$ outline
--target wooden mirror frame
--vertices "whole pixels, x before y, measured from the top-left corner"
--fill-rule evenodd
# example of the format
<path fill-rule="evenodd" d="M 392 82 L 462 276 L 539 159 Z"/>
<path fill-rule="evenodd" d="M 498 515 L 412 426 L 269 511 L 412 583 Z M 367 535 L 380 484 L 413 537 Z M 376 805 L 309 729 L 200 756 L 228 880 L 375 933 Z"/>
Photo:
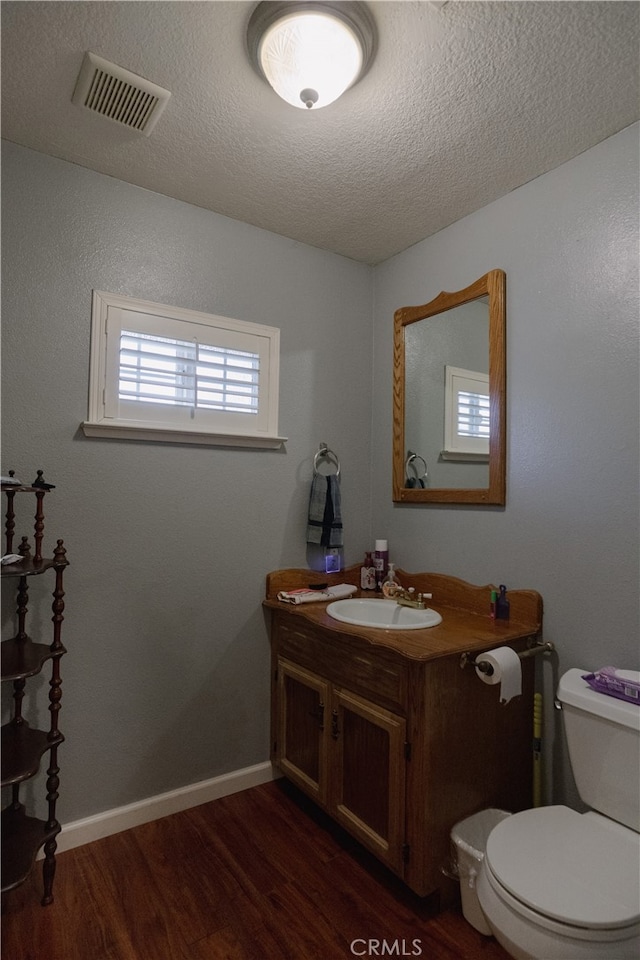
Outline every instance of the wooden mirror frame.
<path fill-rule="evenodd" d="M 502 270 L 494 269 L 469 286 L 457 292 L 441 292 L 434 300 L 424 305 L 399 308 L 394 315 L 393 423 L 393 501 L 401 503 L 449 503 L 495 505 L 504 505 L 506 498 L 506 274 Z M 489 299 L 489 385 L 490 407 L 489 470 L 489 487 L 480 489 L 434 488 L 405 488 L 405 464 L 407 453 L 405 442 L 405 330 L 408 325 L 434 316 L 485 296 Z"/>

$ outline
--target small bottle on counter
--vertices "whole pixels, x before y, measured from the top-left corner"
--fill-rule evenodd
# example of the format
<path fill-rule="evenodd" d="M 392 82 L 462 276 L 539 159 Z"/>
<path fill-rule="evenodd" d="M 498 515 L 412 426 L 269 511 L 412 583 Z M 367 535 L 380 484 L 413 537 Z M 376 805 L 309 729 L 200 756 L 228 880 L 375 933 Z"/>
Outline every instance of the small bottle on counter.
<path fill-rule="evenodd" d="M 380 591 L 385 580 L 386 580 L 389 560 L 388 541 L 380 539 L 375 541 L 374 565 L 376 574 L 376 589 Z"/>
<path fill-rule="evenodd" d="M 376 573 L 373 562 L 371 552 L 366 552 L 364 562 L 361 571 L 361 589 L 366 590 L 375 590 L 376 586 Z"/>
<path fill-rule="evenodd" d="M 510 616 L 510 602 L 506 597 L 506 591 L 507 589 L 505 585 L 499 585 L 499 593 L 496 604 L 496 619 L 504 620 L 508 621 Z"/>
<path fill-rule="evenodd" d="M 497 605 L 498 593 L 496 590 L 491 590 L 490 599 L 490 618 L 496 620 Z"/>

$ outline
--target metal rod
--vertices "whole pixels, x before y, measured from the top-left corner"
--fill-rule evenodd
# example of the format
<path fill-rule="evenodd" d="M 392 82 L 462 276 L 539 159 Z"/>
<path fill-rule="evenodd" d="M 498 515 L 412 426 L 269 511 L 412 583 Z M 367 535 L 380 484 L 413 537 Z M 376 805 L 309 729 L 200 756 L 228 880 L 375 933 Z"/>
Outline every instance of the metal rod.
<path fill-rule="evenodd" d="M 493 668 L 490 663 L 482 659 L 483 654 L 478 654 L 478 659 L 472 659 L 472 653 L 465 653 L 461 655 L 460 666 L 462 669 L 468 665 L 474 667 L 481 672 L 490 676 L 493 672 Z M 555 648 L 551 641 L 537 643 L 531 647 L 518 653 L 518 657 L 521 659 L 527 658 L 542 653 L 552 652 Z"/>
<path fill-rule="evenodd" d="M 530 648 L 524 651 L 518 653 L 518 655 L 521 659 L 533 656 L 539 653 L 551 652 L 555 649 L 553 643 L 546 641 Z"/>

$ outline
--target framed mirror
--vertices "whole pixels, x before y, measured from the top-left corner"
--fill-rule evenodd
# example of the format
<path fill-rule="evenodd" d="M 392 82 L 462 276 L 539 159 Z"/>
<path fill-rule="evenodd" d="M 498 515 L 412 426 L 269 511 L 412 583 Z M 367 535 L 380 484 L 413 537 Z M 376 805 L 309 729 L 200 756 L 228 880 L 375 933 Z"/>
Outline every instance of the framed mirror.
<path fill-rule="evenodd" d="M 453 503 L 505 505 L 506 490 L 506 274 L 496 268 L 462 290 L 453 293 L 442 292 L 427 305 L 401 307 L 394 314 L 393 423 L 393 501 L 403 503 Z"/>

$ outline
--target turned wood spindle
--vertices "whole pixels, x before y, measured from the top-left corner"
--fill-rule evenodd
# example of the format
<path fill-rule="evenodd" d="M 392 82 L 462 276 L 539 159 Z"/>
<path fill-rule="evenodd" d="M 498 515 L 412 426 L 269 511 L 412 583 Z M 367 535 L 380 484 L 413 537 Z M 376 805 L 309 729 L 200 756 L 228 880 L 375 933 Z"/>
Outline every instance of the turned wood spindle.
<path fill-rule="evenodd" d="M 28 638 L 26 631 L 26 616 L 28 609 L 28 581 L 26 576 L 20 577 L 17 595 L 17 609 L 18 631 L 15 639 L 24 643 Z"/>
<path fill-rule="evenodd" d="M 15 527 L 15 517 L 14 506 L 15 490 L 6 490 L 7 500 L 7 508 L 5 529 L 6 537 L 6 553 L 8 554 L 12 552 Z"/>
<path fill-rule="evenodd" d="M 36 509 L 34 529 L 35 537 L 35 553 L 33 559 L 34 563 L 42 563 L 42 543 L 44 527 L 44 522 L 43 501 L 45 494 L 45 490 L 38 490 L 36 493 Z"/>

